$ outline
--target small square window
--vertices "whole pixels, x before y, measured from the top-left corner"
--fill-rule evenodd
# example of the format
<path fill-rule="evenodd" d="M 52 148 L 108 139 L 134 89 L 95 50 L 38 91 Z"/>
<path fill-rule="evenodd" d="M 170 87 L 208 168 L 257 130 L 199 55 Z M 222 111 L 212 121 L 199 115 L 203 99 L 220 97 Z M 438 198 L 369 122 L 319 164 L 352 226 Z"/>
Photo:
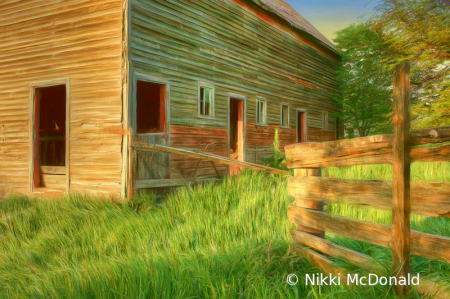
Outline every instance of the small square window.
<path fill-rule="evenodd" d="M 202 116 L 210 117 L 214 117 L 214 92 L 213 88 L 204 87 L 200 87 L 199 90 L 199 115 Z"/>
<path fill-rule="evenodd" d="M 268 124 L 267 123 L 266 106 L 266 101 L 264 100 L 257 100 L 256 103 L 256 123 L 262 125 Z"/>
<path fill-rule="evenodd" d="M 322 129 L 324 130 L 328 130 L 328 112 L 323 111 L 322 114 Z"/>
<path fill-rule="evenodd" d="M 289 106 L 287 105 L 281 105 L 281 127 L 289 127 Z"/>

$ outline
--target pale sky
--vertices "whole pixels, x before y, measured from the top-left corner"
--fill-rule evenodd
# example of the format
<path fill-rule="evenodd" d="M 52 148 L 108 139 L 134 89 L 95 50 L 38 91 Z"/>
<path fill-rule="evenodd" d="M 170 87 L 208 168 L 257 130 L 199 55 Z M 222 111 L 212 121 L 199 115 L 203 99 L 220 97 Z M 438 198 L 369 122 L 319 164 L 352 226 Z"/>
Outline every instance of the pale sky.
<path fill-rule="evenodd" d="M 326 37 L 331 41 L 336 37 L 335 32 L 347 27 L 351 23 L 356 22 L 359 17 L 366 16 L 366 18 L 371 15 L 373 8 L 377 6 L 379 0 L 296 0 L 284 0 L 304 17 Z"/>

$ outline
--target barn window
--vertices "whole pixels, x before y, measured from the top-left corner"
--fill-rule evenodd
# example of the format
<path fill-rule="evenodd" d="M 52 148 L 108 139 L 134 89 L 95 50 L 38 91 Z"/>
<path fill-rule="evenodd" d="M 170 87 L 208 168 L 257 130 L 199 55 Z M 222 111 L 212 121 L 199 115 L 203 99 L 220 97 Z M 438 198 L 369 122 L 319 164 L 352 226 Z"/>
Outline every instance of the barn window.
<path fill-rule="evenodd" d="M 322 114 L 322 129 L 324 130 L 328 130 L 328 112 L 323 111 Z"/>
<path fill-rule="evenodd" d="M 281 107 L 281 127 L 285 127 L 288 128 L 289 126 L 289 106 L 284 104 L 282 104 Z"/>
<path fill-rule="evenodd" d="M 214 89 L 209 87 L 201 86 L 199 88 L 199 116 L 210 117 L 214 117 Z"/>
<path fill-rule="evenodd" d="M 136 118 L 137 124 L 136 133 L 139 134 L 160 133 L 164 132 L 165 116 L 165 106 L 164 101 L 165 85 L 138 80 L 136 87 L 137 106 L 136 113 Z"/>
<path fill-rule="evenodd" d="M 267 114 L 266 110 L 267 102 L 264 100 L 257 100 L 256 103 L 256 123 L 260 125 L 264 125 L 267 124 Z"/>

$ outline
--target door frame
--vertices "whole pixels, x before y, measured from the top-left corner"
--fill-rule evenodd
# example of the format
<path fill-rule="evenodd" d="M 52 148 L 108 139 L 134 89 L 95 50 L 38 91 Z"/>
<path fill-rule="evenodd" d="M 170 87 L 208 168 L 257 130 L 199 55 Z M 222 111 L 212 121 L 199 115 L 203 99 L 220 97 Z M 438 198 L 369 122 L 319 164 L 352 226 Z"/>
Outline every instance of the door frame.
<path fill-rule="evenodd" d="M 227 155 L 229 158 L 230 154 L 230 109 L 231 99 L 234 98 L 242 101 L 244 107 L 243 108 L 243 154 L 242 161 L 246 161 L 246 112 L 247 100 L 246 96 L 241 95 L 237 94 L 229 93 L 228 96 L 228 108 L 227 123 L 228 121 L 227 128 Z M 230 169 L 228 169 L 228 174 L 230 171 Z"/>
<path fill-rule="evenodd" d="M 139 134 L 141 136 L 165 136 L 166 141 L 168 146 L 170 146 L 170 89 L 171 81 L 168 79 L 150 75 L 134 70 L 131 63 L 129 65 L 130 72 L 129 73 L 129 78 L 127 86 L 128 87 L 127 94 L 126 107 L 124 107 L 126 118 L 124 116 L 124 123 L 126 123 L 126 134 L 130 135 L 132 130 L 134 140 L 138 134 L 136 132 L 137 124 L 137 81 L 142 81 L 165 85 L 164 95 L 165 107 L 165 119 L 166 121 L 164 133 L 155 133 Z M 132 167 L 129 163 L 128 156 L 129 150 L 128 138 L 124 138 L 123 143 L 124 144 L 122 157 L 123 163 L 122 186 L 122 191 L 121 195 L 125 198 L 126 190 L 125 192 L 129 174 L 129 168 Z M 170 169 L 170 158 L 167 165 Z"/>
<path fill-rule="evenodd" d="M 165 118 L 166 122 L 165 127 L 165 132 L 161 133 L 156 133 L 138 134 L 141 135 L 166 135 L 167 144 L 170 146 L 170 84 L 169 80 L 161 78 L 134 71 L 133 71 L 130 78 L 132 83 L 131 94 L 131 99 L 129 99 L 130 105 L 129 103 L 128 114 L 130 120 L 131 118 L 130 127 L 133 131 L 133 137 L 136 137 L 137 119 L 137 81 L 141 81 L 165 85 L 164 93 L 165 111 Z"/>
<path fill-rule="evenodd" d="M 298 108 L 294 111 L 296 111 L 296 143 L 307 142 L 307 111 L 306 109 Z M 302 132 L 304 135 L 304 141 L 298 140 L 298 125 L 299 123 L 298 118 L 300 113 L 304 113 L 304 124 L 303 122 L 304 127 L 302 131 L 304 132 Z"/>
<path fill-rule="evenodd" d="M 35 161 L 36 147 L 35 143 L 37 135 L 35 130 L 37 130 L 35 117 L 36 113 L 36 89 L 39 88 L 61 85 L 66 85 L 66 119 L 65 126 L 66 124 L 65 156 L 66 178 L 66 193 L 69 193 L 70 187 L 70 179 L 69 175 L 70 161 L 70 82 L 69 78 L 56 79 L 43 81 L 31 82 L 29 87 L 30 93 L 30 106 L 29 113 L 30 124 L 29 122 L 30 133 L 29 138 L 30 142 L 29 177 L 29 189 L 31 193 L 36 189 L 35 184 Z"/>

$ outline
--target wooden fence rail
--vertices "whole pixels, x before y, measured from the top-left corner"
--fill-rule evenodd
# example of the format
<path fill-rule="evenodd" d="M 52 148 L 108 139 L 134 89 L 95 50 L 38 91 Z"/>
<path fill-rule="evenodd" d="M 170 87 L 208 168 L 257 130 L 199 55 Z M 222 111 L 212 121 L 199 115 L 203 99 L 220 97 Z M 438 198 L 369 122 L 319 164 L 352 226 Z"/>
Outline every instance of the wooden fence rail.
<path fill-rule="evenodd" d="M 450 238 L 421 232 L 410 229 L 410 213 L 436 217 L 450 217 L 450 183 L 410 182 L 410 163 L 420 161 L 450 161 L 450 145 L 435 147 L 411 147 L 419 145 L 440 143 L 450 141 L 450 126 L 420 130 L 410 132 L 409 125 L 409 63 L 402 63 L 397 66 L 394 72 L 394 133 L 390 135 L 380 135 L 319 143 L 302 143 L 285 146 L 288 168 L 294 169 L 294 177 L 289 178 L 288 189 L 289 195 L 295 197 L 295 204 L 289 207 L 288 214 L 289 221 L 297 225 L 297 229 L 292 232 L 293 240 L 309 247 L 294 246 L 292 251 L 305 255 L 325 272 L 334 273 L 346 270 L 335 268 L 327 257 L 308 248 L 312 248 L 330 256 L 344 259 L 369 271 L 380 272 L 383 267 L 370 257 L 330 242 L 321 237 L 328 232 L 392 249 L 391 275 L 406 277 L 410 270 L 409 262 L 410 254 L 419 255 L 432 259 L 437 259 L 450 263 Z M 355 180 L 318 177 L 320 167 L 331 166 L 358 165 L 363 164 L 393 164 L 393 181 L 373 180 Z M 360 206 L 367 206 L 378 209 L 392 210 L 392 226 L 383 225 L 330 214 L 323 211 L 322 206 L 329 202 Z M 450 291 L 442 289 L 440 284 L 421 278 L 420 292 L 432 295 L 436 298 L 450 298 Z M 409 286 L 396 285 L 395 289 L 397 294 L 404 295 L 409 291 Z"/>
<path fill-rule="evenodd" d="M 156 144 L 151 144 L 140 142 L 136 142 L 133 137 L 133 133 L 130 133 L 128 141 L 129 146 L 128 157 L 128 168 L 126 189 L 127 191 L 127 198 L 130 199 L 134 194 L 135 189 L 184 186 L 191 182 L 200 182 L 208 180 L 212 180 L 212 178 L 197 178 L 196 175 L 198 166 L 203 161 L 209 161 L 217 176 L 220 178 L 220 174 L 215 164 L 221 164 L 249 168 L 258 171 L 263 171 L 276 174 L 290 174 L 287 171 L 266 166 L 243 161 L 239 161 L 234 159 L 203 152 L 199 152 L 191 150 L 177 148 Z M 183 177 L 176 167 L 170 167 L 167 165 L 158 165 L 168 170 L 177 171 L 181 178 L 173 179 L 164 177 L 158 173 L 159 177 L 156 179 L 136 179 L 138 171 L 137 167 L 138 156 L 146 152 L 159 152 L 178 155 L 198 159 L 197 168 L 195 168 L 192 177 L 188 178 Z M 157 164 L 159 162 L 150 159 L 149 163 Z"/>
<path fill-rule="evenodd" d="M 288 190 L 290 196 L 297 198 L 312 200 L 320 202 L 333 203 L 370 207 L 385 210 L 392 210 L 392 181 L 380 180 L 370 180 L 342 179 L 322 177 L 290 177 L 288 183 Z M 411 182 L 411 213 L 419 215 L 439 217 L 450 217 L 450 184 L 446 183 L 426 182 Z"/>
<path fill-rule="evenodd" d="M 319 143 L 296 144 L 285 146 L 286 154 L 289 158 L 288 163 L 289 168 L 297 168 L 356 165 L 373 164 L 393 164 L 392 145 L 393 135 L 386 135 L 379 135 Z M 427 144 L 439 143 L 450 141 L 450 126 L 413 131 L 410 135 L 410 141 L 412 146 Z M 411 162 L 415 162 L 426 161 L 430 162 L 437 161 L 448 161 L 450 158 L 450 145 L 433 148 L 428 147 L 414 148 L 410 149 Z"/>

